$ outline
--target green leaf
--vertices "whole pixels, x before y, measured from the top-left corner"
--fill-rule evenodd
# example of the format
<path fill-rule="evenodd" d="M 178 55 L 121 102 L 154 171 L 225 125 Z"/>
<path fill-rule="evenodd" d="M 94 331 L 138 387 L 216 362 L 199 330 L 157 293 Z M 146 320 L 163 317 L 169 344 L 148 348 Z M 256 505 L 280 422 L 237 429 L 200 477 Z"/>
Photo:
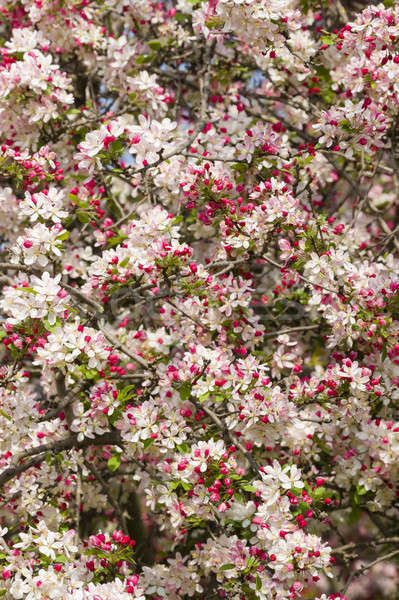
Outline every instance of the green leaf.
<path fill-rule="evenodd" d="M 121 459 L 119 455 L 114 455 L 107 461 L 107 465 L 110 470 L 114 472 L 115 471 L 118 469 L 121 463 Z"/>
<path fill-rule="evenodd" d="M 300 5 L 301 9 L 304 13 L 308 13 L 311 7 L 309 0 L 301 0 Z"/>
<path fill-rule="evenodd" d="M 84 224 L 88 223 L 91 221 L 91 217 L 89 213 L 85 212 L 77 212 L 77 217 L 80 222 Z"/>
<path fill-rule="evenodd" d="M 98 375 L 98 371 L 94 369 L 85 369 L 84 374 L 86 378 L 90 380 L 95 379 Z"/>
<path fill-rule="evenodd" d="M 326 454 L 330 455 L 332 454 L 331 450 L 327 447 L 323 441 L 316 435 L 315 436 L 314 434 L 313 439 L 322 451 L 323 450 Z"/>
<path fill-rule="evenodd" d="M 7 413 L 0 409 L 0 415 L 1 415 L 7 419 L 7 420 L 12 421 L 12 419 Z"/>
<path fill-rule="evenodd" d="M 328 46 L 333 45 L 335 44 L 338 38 L 338 36 L 337 34 L 333 34 L 327 31 L 323 30 L 322 29 L 322 33 L 326 34 L 322 36 L 321 39 L 322 43 L 328 45 Z"/>
<path fill-rule="evenodd" d="M 17 289 L 22 291 L 31 293 L 35 295 L 39 294 L 38 293 L 34 288 L 30 287 L 18 287 Z"/>
<path fill-rule="evenodd" d="M 364 486 L 358 485 L 356 488 L 356 492 L 358 496 L 364 495 L 368 492 L 367 491 Z"/>
<path fill-rule="evenodd" d="M 344 119 L 339 122 L 339 126 L 345 131 L 350 132 L 352 131 L 352 127 L 350 122 L 348 120 Z"/>
<path fill-rule="evenodd" d="M 61 322 L 59 318 L 57 318 L 54 324 L 50 324 L 48 320 L 48 316 L 47 316 L 43 319 L 46 329 L 52 333 L 59 327 L 61 326 Z"/>
<path fill-rule="evenodd" d="M 67 240 L 69 237 L 69 233 L 70 232 L 66 231 L 64 233 L 57 237 L 57 240 L 62 241 Z"/>
<path fill-rule="evenodd" d="M 150 437 L 145 440 L 141 440 L 143 441 L 144 449 L 146 449 L 148 448 L 154 443 L 155 439 Z"/>
<path fill-rule="evenodd" d="M 63 563 L 67 560 L 65 555 L 63 554 L 57 554 L 55 558 L 55 561 L 58 563 Z"/>
<path fill-rule="evenodd" d="M 160 40 L 150 40 L 148 43 L 149 46 L 152 50 L 157 51 L 161 49 L 162 48 L 162 44 Z"/>
<path fill-rule="evenodd" d="M 240 503 L 244 503 L 244 499 L 242 495 L 238 492 L 235 491 L 234 494 L 234 499 Z"/>
<path fill-rule="evenodd" d="M 245 484 L 240 487 L 245 491 L 253 493 L 257 493 L 255 492 L 257 491 L 255 487 L 249 484 Z"/>
<path fill-rule="evenodd" d="M 108 243 L 108 247 L 112 247 L 117 245 L 124 241 L 128 237 L 125 235 L 117 235 L 110 239 Z"/>
<path fill-rule="evenodd" d="M 348 523 L 351 525 L 356 525 L 360 519 L 360 518 L 362 514 L 362 510 L 357 506 L 353 506 L 351 511 L 348 517 Z"/>
<path fill-rule="evenodd" d="M 228 570 L 235 569 L 235 565 L 231 563 L 227 563 L 229 564 L 222 565 L 219 570 Z"/>
<path fill-rule="evenodd" d="M 256 590 L 259 591 L 262 589 L 262 583 L 261 579 L 257 573 L 256 578 Z"/>
<path fill-rule="evenodd" d="M 325 487 L 319 487 L 312 491 L 311 494 L 312 496 L 314 501 L 320 501 L 325 497 L 328 495 L 327 490 Z"/>
<path fill-rule="evenodd" d="M 134 396 L 134 394 L 135 393 L 131 394 L 132 390 L 134 392 L 136 387 L 135 385 L 127 385 L 129 386 L 125 386 L 119 393 L 118 396 L 118 400 L 119 402 L 123 402 Z"/>
<path fill-rule="evenodd" d="M 189 444 L 184 443 L 176 446 L 177 449 L 179 453 L 184 454 L 185 454 L 189 453 L 190 449 L 188 445 Z"/>
<path fill-rule="evenodd" d="M 180 397 L 182 401 L 183 402 L 187 401 L 190 398 L 192 385 L 190 381 L 186 381 L 180 386 L 179 391 Z"/>
<path fill-rule="evenodd" d="M 143 64 L 151 61 L 151 57 L 148 55 L 141 55 L 136 58 L 136 64 Z"/>
<path fill-rule="evenodd" d="M 179 22 L 184 22 L 190 19 L 190 16 L 185 14 L 181 12 L 177 12 L 175 16 L 175 20 L 176 20 Z"/>
<path fill-rule="evenodd" d="M 122 263 L 119 263 L 119 266 L 122 268 L 124 268 L 128 266 L 130 259 L 131 258 L 127 257 L 120 262 Z"/>
<path fill-rule="evenodd" d="M 223 27 L 224 23 L 223 19 L 216 17 L 212 19 L 207 20 L 205 24 L 208 29 L 220 29 Z"/>
<path fill-rule="evenodd" d="M 123 141 L 120 139 L 118 139 L 111 143 L 111 148 L 113 152 L 120 152 L 123 150 L 124 146 Z"/>
<path fill-rule="evenodd" d="M 380 399 L 378 399 L 374 405 L 371 413 L 372 417 L 375 418 L 383 407 L 383 401 Z"/>
<path fill-rule="evenodd" d="M 230 168 L 234 170 L 238 171 L 241 173 L 245 173 L 248 169 L 248 165 L 244 163 L 233 163 Z"/>

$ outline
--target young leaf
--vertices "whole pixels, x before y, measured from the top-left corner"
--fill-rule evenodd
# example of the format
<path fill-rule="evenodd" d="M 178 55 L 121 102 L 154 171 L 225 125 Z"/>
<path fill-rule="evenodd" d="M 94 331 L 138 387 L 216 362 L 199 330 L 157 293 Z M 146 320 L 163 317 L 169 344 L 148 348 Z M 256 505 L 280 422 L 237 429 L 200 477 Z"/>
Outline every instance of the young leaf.
<path fill-rule="evenodd" d="M 191 389 L 192 385 L 191 382 L 187 381 L 180 386 L 179 391 L 180 397 L 182 401 L 183 402 L 187 401 L 190 397 L 191 393 Z"/>
<path fill-rule="evenodd" d="M 112 471 L 116 471 L 119 467 L 121 463 L 121 459 L 119 454 L 112 456 L 107 462 L 107 464 L 108 468 Z"/>

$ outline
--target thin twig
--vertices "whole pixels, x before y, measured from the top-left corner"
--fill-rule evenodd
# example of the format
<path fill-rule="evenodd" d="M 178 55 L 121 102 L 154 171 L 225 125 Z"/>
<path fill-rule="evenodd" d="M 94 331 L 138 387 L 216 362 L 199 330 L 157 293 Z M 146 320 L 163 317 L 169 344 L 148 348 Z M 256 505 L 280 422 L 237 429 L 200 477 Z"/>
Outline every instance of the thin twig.
<path fill-rule="evenodd" d="M 108 498 L 110 503 L 114 509 L 118 517 L 123 530 L 126 533 L 128 530 L 126 520 L 121 510 L 119 505 L 112 495 L 111 491 L 103 479 L 98 469 L 96 469 L 87 459 L 84 462 L 86 466 L 97 480 L 99 483 L 104 493 Z"/>
<path fill-rule="evenodd" d="M 43 461 L 49 452 L 54 453 L 69 450 L 73 448 L 80 449 L 86 448 L 90 446 L 105 445 L 119 445 L 121 441 L 119 431 L 111 431 L 93 438 L 88 438 L 78 441 L 78 435 L 75 434 L 68 437 L 45 444 L 40 445 L 27 450 L 16 457 L 13 462 L 13 466 L 9 467 L 0 473 L 0 487 L 18 475 Z M 33 458 L 20 464 L 17 463 L 30 456 L 34 456 Z"/>
<path fill-rule="evenodd" d="M 263 336 L 265 338 L 271 338 L 280 336 L 280 335 L 292 333 L 300 331 L 308 330 L 312 330 L 319 329 L 321 325 L 317 324 L 314 324 L 316 325 L 307 325 L 295 327 L 279 331 L 268 333 Z"/>

